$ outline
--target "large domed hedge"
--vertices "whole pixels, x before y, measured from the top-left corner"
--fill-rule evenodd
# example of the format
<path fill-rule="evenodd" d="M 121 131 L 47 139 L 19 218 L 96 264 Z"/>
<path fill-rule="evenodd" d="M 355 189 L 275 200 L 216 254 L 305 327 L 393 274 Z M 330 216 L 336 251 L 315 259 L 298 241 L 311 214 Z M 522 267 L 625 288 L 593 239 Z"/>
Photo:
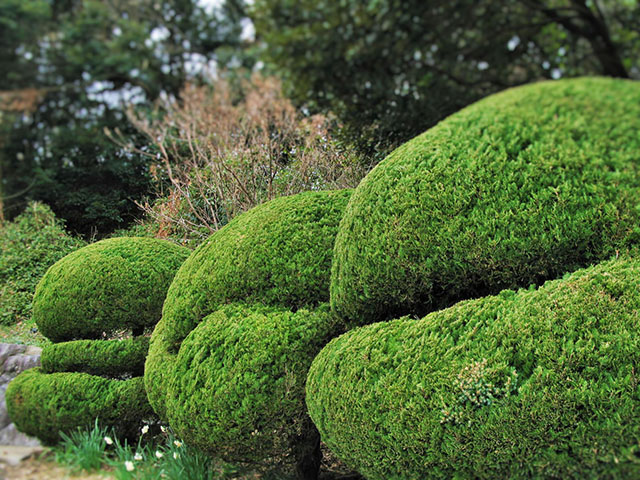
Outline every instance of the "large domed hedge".
<path fill-rule="evenodd" d="M 598 478 L 621 479 L 640 477 L 640 396 L 638 392 L 640 356 L 640 260 L 619 259 L 583 270 L 559 280 L 548 282 L 538 290 L 505 291 L 496 296 L 463 302 L 419 320 L 402 319 L 354 329 L 327 345 L 313 362 L 306 387 L 309 411 L 324 440 L 334 453 L 369 479 L 494 478 Z"/>
<path fill-rule="evenodd" d="M 320 304 L 328 302 L 330 267 L 336 232 L 351 190 L 304 193 L 267 202 L 237 217 L 196 250 L 180 269 L 168 292 L 161 321 L 154 330 L 145 367 L 145 383 L 149 399 L 155 411 L 189 442 L 225 458 L 267 466 L 294 460 L 298 469 L 318 470 L 314 458 L 318 442 L 318 434 L 306 415 L 302 380 L 314 355 L 340 328 L 324 307 L 314 311 Z M 255 306 L 224 306 L 238 302 Z"/>
<path fill-rule="evenodd" d="M 227 305 L 208 316 L 191 332 L 183 342 L 176 360 L 175 372 L 166 407 L 169 423 L 179 437 L 198 448 L 236 463 L 263 464 L 270 468 L 277 464 L 290 464 L 305 453 L 310 453 L 319 443 L 319 436 L 307 414 L 304 391 L 307 373 L 313 359 L 320 350 L 336 333 L 335 323 L 331 318 L 329 308 L 326 304 L 315 310 L 300 309 L 294 313 L 287 309 L 264 306 Z"/>
<path fill-rule="evenodd" d="M 103 334 L 109 335 L 119 329 L 130 329 L 140 333 L 147 327 L 155 325 L 161 317 L 162 305 L 168 288 L 177 270 L 189 254 L 189 250 L 166 241 L 150 238 L 121 237 L 104 240 L 89 245 L 73 252 L 50 267 L 36 288 L 34 299 L 33 316 L 42 334 L 54 342 L 81 339 L 102 338 Z"/>
<path fill-rule="evenodd" d="M 529 85 L 504 91 L 471 105 L 396 150 L 365 177 L 352 196 L 339 229 L 332 268 L 331 303 L 334 311 L 354 326 L 408 314 L 421 315 L 450 305 L 459 300 L 496 293 L 503 289 L 539 284 L 613 255 L 640 240 L 640 82 L 600 78 L 582 78 Z"/>
<path fill-rule="evenodd" d="M 164 419 L 166 386 L 171 370 L 170 366 L 183 340 L 203 318 L 217 310 L 220 305 L 236 302 L 257 303 L 294 309 L 316 305 L 329 300 L 329 281 L 333 246 L 339 222 L 352 190 L 305 192 L 303 193 L 270 201 L 240 215 L 216 233 L 193 253 L 180 269 L 169 289 L 163 311 L 162 319 L 154 330 L 146 366 L 145 379 L 150 401 L 155 410 Z"/>
<path fill-rule="evenodd" d="M 120 340 L 92 340 L 117 331 L 132 330 L 135 336 L 154 324 L 160 318 L 160 311 L 168 286 L 178 268 L 187 255 L 189 250 L 162 240 L 124 237 L 101 241 L 76 251 L 52 266 L 38 285 L 35 297 L 34 315 L 42 332 L 54 342 L 43 349 L 42 368 L 25 371 L 11 382 L 6 393 L 8 412 L 19 430 L 39 438 L 45 443 L 52 444 L 59 440 L 59 432 L 69 433 L 79 428 L 91 428 L 97 418 L 102 426 L 113 427 L 120 435 L 133 439 L 144 421 L 155 416 L 148 402 L 142 377 L 149 341 L 148 337 L 137 336 Z M 60 341 L 84 336 L 89 340 Z"/>

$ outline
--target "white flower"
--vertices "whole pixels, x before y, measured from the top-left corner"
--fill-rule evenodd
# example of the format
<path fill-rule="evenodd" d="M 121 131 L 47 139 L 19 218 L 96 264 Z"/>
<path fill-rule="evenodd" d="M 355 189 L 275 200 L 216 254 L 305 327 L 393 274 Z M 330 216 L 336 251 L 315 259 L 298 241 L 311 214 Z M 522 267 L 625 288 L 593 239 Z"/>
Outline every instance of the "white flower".
<path fill-rule="evenodd" d="M 163 453 L 159 451 L 156 451 L 155 454 L 155 456 L 159 459 L 163 457 Z"/>
<path fill-rule="evenodd" d="M 143 459 L 142 455 L 138 452 L 134 455 L 134 460 L 139 461 L 141 461 Z"/>
<path fill-rule="evenodd" d="M 176 459 L 179 457 L 178 453 L 176 452 L 173 453 L 173 458 Z"/>
<path fill-rule="evenodd" d="M 132 461 L 125 461 L 125 466 L 126 470 L 130 472 L 134 470 L 134 465 Z"/>
<path fill-rule="evenodd" d="M 141 430 L 142 435 L 147 434 L 149 430 L 149 426 L 148 425 L 144 425 Z"/>
<path fill-rule="evenodd" d="M 105 435 L 104 440 L 107 445 L 111 445 L 113 444 L 113 440 L 108 436 L 106 436 Z"/>
<path fill-rule="evenodd" d="M 162 432 L 162 433 L 166 433 L 166 427 L 162 426 L 160 427 Z"/>
<path fill-rule="evenodd" d="M 180 447 L 182 446 L 182 442 L 178 441 L 179 440 L 174 440 L 174 442 L 173 442 L 176 447 Z"/>

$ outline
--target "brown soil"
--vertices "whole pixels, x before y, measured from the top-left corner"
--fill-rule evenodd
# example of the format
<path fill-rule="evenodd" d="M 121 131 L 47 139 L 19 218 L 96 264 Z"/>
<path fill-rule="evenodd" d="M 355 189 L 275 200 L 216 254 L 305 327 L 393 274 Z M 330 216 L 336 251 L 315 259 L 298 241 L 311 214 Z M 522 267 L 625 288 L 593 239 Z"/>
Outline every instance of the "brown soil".
<path fill-rule="evenodd" d="M 76 474 L 54 462 L 50 455 L 44 454 L 37 458 L 33 457 L 22 461 L 18 466 L 12 466 L 5 464 L 0 464 L 0 480 L 60 480 L 64 479 L 77 480 L 108 480 L 112 477 L 106 475 L 88 474 L 84 473 Z"/>

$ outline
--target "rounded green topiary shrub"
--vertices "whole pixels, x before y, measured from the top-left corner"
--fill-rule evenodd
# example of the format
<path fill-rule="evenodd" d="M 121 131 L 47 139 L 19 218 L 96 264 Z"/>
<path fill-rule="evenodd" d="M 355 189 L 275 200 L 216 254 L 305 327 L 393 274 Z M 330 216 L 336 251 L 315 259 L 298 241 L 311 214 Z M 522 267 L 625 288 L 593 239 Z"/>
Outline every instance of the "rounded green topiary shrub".
<path fill-rule="evenodd" d="M 300 309 L 294 313 L 287 309 L 258 305 L 227 305 L 206 317 L 184 340 L 176 360 L 175 371 L 166 407 L 169 422 L 176 434 L 190 444 L 232 462 L 273 467 L 290 465 L 298 458 L 312 450 L 320 443 L 317 432 L 307 414 L 304 398 L 306 375 L 313 358 L 336 333 L 336 325 L 326 304 L 315 310 Z"/>
<path fill-rule="evenodd" d="M 78 427 L 91 428 L 97 418 L 101 426 L 114 428 L 117 433 L 123 437 L 131 439 L 136 437 L 144 420 L 152 417 L 154 413 L 146 397 L 142 376 L 126 380 L 114 380 L 81 373 L 56 373 L 46 374 L 38 367 L 23 372 L 10 382 L 6 391 L 7 407 L 10 418 L 14 420 L 20 431 L 38 438 L 45 444 L 52 445 L 60 441 L 59 432 L 74 432 Z"/>
<path fill-rule="evenodd" d="M 145 380 L 150 402 L 161 418 L 165 418 L 166 384 L 171 374 L 171 366 L 183 340 L 203 318 L 217 310 L 220 305 L 233 302 L 258 303 L 296 309 L 329 301 L 329 280 L 333 246 L 338 225 L 352 190 L 310 192 L 274 199 L 240 215 L 216 233 L 193 253 L 180 269 L 168 291 L 162 318 L 153 333 L 145 373 Z"/>
<path fill-rule="evenodd" d="M 308 418 L 304 401 L 303 380 L 313 357 L 322 345 L 341 330 L 325 306 L 315 310 L 318 305 L 328 302 L 330 269 L 333 245 L 339 222 L 351 191 L 320 191 L 275 199 L 237 217 L 196 250 L 179 271 L 167 294 L 162 319 L 154 330 L 145 367 L 145 384 L 150 402 L 156 412 L 187 440 L 224 458 L 268 468 L 295 462 L 299 471 L 316 469 L 318 434 Z M 228 305 L 240 302 L 246 306 Z"/>
<path fill-rule="evenodd" d="M 45 347 L 42 354 L 42 368 L 25 371 L 10 383 L 6 396 L 9 414 L 19 430 L 39 438 L 47 444 L 58 442 L 60 432 L 69 433 L 79 428 L 91 428 L 97 418 L 102 426 L 113 427 L 120 435 L 133 439 L 138 433 L 142 421 L 155 415 L 146 397 L 142 375 L 149 342 L 148 337 L 135 336 L 121 340 L 90 340 L 110 335 L 116 331 L 131 330 L 134 335 L 139 335 L 158 320 L 167 289 L 176 271 L 188 254 L 188 250 L 163 240 L 125 237 L 101 241 L 76 251 L 52 266 L 38 285 L 35 298 L 34 314 L 41 330 L 54 344 Z M 83 336 L 90 339 L 55 343 Z"/>
<path fill-rule="evenodd" d="M 145 359 L 148 351 L 149 337 L 140 336 L 123 339 L 98 341 L 92 340 L 79 340 L 48 345 L 44 347 L 41 356 L 41 365 L 43 373 L 66 372 L 81 372 L 96 375 L 117 378 L 135 376 L 143 376 Z"/>
<path fill-rule="evenodd" d="M 331 450 L 369 479 L 494 478 L 599 478 L 622 479 L 640 477 L 640 396 L 638 392 L 640 356 L 640 259 L 624 259 L 609 261 L 546 284 L 538 290 L 505 291 L 496 296 L 463 302 L 419 320 L 400 319 L 355 329 L 330 342 L 315 359 L 308 375 L 307 403 L 311 417 Z"/>
<path fill-rule="evenodd" d="M 130 329 L 140 333 L 146 328 L 154 325 L 160 319 L 163 302 L 168 288 L 178 268 L 189 254 L 189 250 L 166 241 L 150 238 L 123 237 L 103 240 L 74 251 L 50 267 L 38 285 L 34 297 L 33 316 L 42 334 L 54 342 L 82 339 L 101 338 L 118 330 Z"/>
<path fill-rule="evenodd" d="M 640 161 L 640 82 L 600 78 L 583 78 L 534 84 L 508 90 L 482 100 L 453 115 L 396 150 L 365 177 L 352 196 L 339 229 L 332 268 L 331 299 L 332 309 L 353 326 L 409 314 L 420 316 L 466 298 L 481 297 L 505 289 L 537 284 L 609 257 L 640 241 Z"/>

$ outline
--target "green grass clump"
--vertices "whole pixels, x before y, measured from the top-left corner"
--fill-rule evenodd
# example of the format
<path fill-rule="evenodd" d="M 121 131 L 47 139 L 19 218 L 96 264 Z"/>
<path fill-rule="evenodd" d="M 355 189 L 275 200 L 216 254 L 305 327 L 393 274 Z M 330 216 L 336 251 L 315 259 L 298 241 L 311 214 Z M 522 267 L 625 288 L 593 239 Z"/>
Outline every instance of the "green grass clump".
<path fill-rule="evenodd" d="M 37 287 L 34 299 L 33 315 L 41 332 L 53 342 L 59 342 L 77 339 L 100 338 L 111 335 L 115 330 L 130 329 L 140 333 L 147 327 L 153 326 L 161 317 L 162 304 L 169 286 L 178 268 L 189 254 L 189 250 L 166 241 L 148 238 L 124 237 L 104 240 L 91 244 L 68 255 L 49 268 Z"/>
<path fill-rule="evenodd" d="M 171 366 L 183 340 L 203 318 L 217 310 L 220 305 L 235 302 L 259 303 L 295 309 L 304 306 L 312 306 L 328 301 L 331 260 L 336 232 L 351 190 L 308 192 L 292 196 L 279 198 L 258 206 L 236 218 L 216 233 L 193 253 L 180 269 L 167 294 L 162 318 L 153 333 L 145 375 L 150 402 L 161 418 L 165 418 L 166 384 L 171 374 Z"/>
<path fill-rule="evenodd" d="M 486 478 L 598 478 L 621 479 L 640 477 L 640 397 L 638 393 L 640 356 L 640 260 L 621 258 L 576 272 L 560 280 L 546 282 L 539 290 L 505 291 L 496 296 L 465 301 L 417 320 L 404 319 L 379 323 L 352 330 L 328 344 L 314 360 L 307 381 L 307 406 L 322 438 L 336 455 L 369 479 Z"/>
<path fill-rule="evenodd" d="M 11 222 L 0 222 L 0 325 L 14 325 L 21 322 L 28 322 L 31 316 L 33 296 L 36 285 L 49 267 L 69 253 L 85 245 L 84 241 L 73 237 L 66 232 L 62 223 L 46 205 L 32 202 L 25 211 Z"/>
<path fill-rule="evenodd" d="M 60 432 L 68 434 L 79 428 L 89 428 L 98 417 L 101 425 L 115 429 L 121 437 L 135 438 L 144 420 L 153 417 L 154 413 L 147 400 L 142 376 L 126 380 L 114 380 L 82 373 L 55 373 L 47 374 L 37 367 L 23 372 L 10 382 L 6 392 L 7 408 L 10 417 L 20 431 L 38 438 L 45 444 L 52 445 L 60 441 Z"/>
<path fill-rule="evenodd" d="M 304 451 L 312 451 L 319 442 L 317 431 L 308 417 L 304 399 L 304 389 L 307 371 L 314 357 L 336 332 L 336 322 L 332 320 L 329 308 L 327 303 L 315 310 L 300 309 L 294 313 L 287 309 L 257 305 L 228 305 L 206 317 L 184 340 L 176 361 L 175 371 L 166 407 L 169 422 L 176 434 L 192 446 L 238 464 L 261 465 L 272 470 L 276 465 L 288 465 Z"/>
<path fill-rule="evenodd" d="M 419 316 L 462 300 L 494 294 L 503 289 L 538 284 L 607 258 L 640 242 L 640 135 L 640 82 L 606 78 L 582 78 L 534 84 L 507 90 L 482 100 L 453 115 L 396 150 L 365 177 L 352 196 L 339 229 L 332 268 L 331 303 L 335 312 L 354 326 L 409 314 Z"/>
<path fill-rule="evenodd" d="M 130 444 L 126 440 L 120 441 L 114 430 L 101 426 L 97 419 L 92 429 L 77 429 L 68 435 L 62 434 L 62 442 L 54 448 L 56 462 L 67 467 L 74 473 L 98 473 L 119 480 L 154 480 L 161 478 L 168 480 L 214 480 L 252 478 L 256 477 L 241 477 L 238 469 L 205 455 L 180 441 L 167 429 L 160 435 L 151 437 L 149 433 L 141 435 L 137 444 Z"/>
<path fill-rule="evenodd" d="M 81 340 L 51 344 L 44 347 L 41 357 L 42 370 L 46 373 L 63 372 L 82 372 L 94 375 L 105 376 L 117 378 L 127 376 L 142 376 L 144 372 L 144 366 L 150 338 L 141 336 L 123 339 L 98 341 L 92 340 Z"/>
<path fill-rule="evenodd" d="M 93 430 L 84 430 L 78 429 L 67 434 L 61 432 L 60 436 L 62 440 L 55 450 L 55 458 L 56 462 L 70 467 L 72 471 L 76 473 L 97 471 L 103 466 L 105 457 L 106 437 L 112 442 L 109 429 L 99 426 L 96 418 Z"/>

